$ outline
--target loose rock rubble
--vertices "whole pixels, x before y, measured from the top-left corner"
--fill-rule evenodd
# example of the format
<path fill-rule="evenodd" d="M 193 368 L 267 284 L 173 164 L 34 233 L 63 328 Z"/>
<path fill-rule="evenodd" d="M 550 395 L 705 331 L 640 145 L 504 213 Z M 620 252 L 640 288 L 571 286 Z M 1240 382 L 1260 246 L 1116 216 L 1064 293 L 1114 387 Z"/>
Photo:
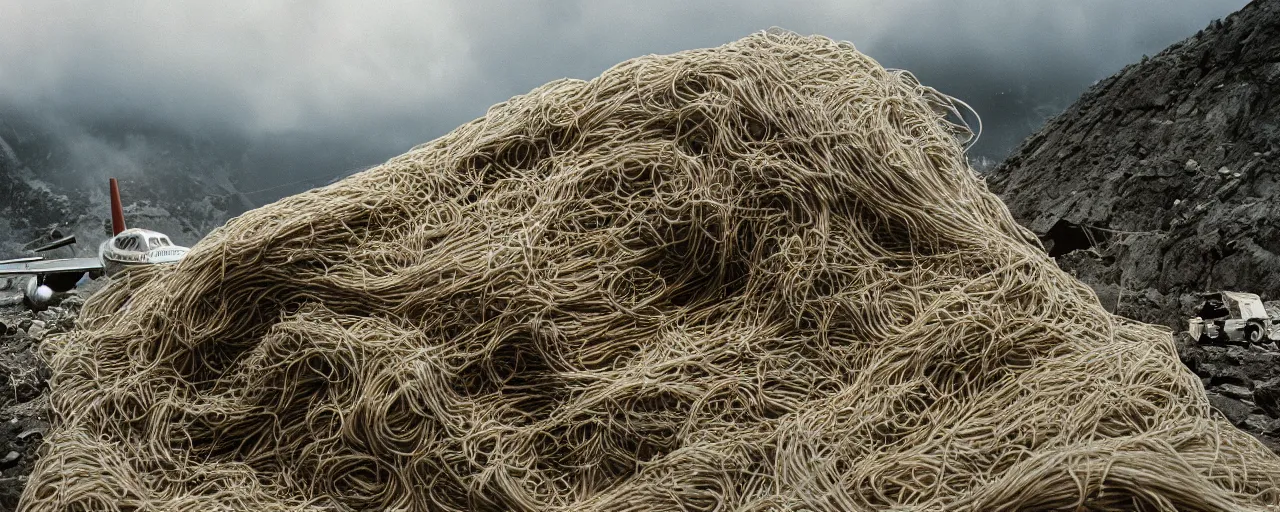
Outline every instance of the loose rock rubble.
<path fill-rule="evenodd" d="M 37 457 L 39 448 L 49 426 L 48 393 L 49 369 L 38 354 L 44 339 L 74 329 L 77 314 L 85 298 L 97 288 L 97 283 L 54 299 L 61 302 L 42 311 L 34 312 L 22 306 L 21 288 L 9 280 L 0 278 L 0 511 L 14 510 Z"/>
<path fill-rule="evenodd" d="M 1185 332 L 1178 335 L 1178 351 L 1183 363 L 1200 377 L 1206 389 L 1211 405 L 1237 426 L 1251 433 L 1280 455 L 1280 352 L 1266 345 L 1207 345 L 1195 342 Z"/>

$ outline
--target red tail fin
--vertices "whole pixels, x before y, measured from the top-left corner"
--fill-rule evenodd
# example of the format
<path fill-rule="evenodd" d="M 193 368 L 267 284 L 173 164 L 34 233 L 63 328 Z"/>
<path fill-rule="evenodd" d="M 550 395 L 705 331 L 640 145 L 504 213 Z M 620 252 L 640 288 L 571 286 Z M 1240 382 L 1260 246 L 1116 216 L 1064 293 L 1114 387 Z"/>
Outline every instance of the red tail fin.
<path fill-rule="evenodd" d="M 123 212 L 122 203 L 120 198 L 118 185 L 116 178 L 110 178 L 110 195 L 113 236 L 117 235 L 126 229 Z"/>

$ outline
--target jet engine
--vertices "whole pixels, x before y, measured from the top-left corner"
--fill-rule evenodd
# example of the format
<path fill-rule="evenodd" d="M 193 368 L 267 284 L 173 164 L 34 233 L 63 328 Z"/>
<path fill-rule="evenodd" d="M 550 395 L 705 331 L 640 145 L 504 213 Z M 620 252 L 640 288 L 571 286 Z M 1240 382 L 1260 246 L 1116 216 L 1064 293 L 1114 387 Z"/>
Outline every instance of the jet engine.
<path fill-rule="evenodd" d="M 43 276 L 33 276 L 28 279 L 25 289 L 25 296 L 28 307 L 34 310 L 39 310 L 49 305 L 56 293 L 62 293 L 72 290 L 85 276 L 84 272 L 64 273 L 50 274 Z"/>

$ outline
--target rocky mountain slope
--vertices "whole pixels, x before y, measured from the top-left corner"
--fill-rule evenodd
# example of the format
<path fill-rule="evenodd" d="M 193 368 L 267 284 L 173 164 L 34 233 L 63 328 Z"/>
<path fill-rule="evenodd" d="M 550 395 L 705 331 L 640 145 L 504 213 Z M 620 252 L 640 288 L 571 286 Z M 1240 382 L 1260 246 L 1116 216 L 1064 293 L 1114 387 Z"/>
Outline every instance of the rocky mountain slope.
<path fill-rule="evenodd" d="M 7 118 L 0 112 L 0 192 L 0 259 L 30 255 L 24 251 L 39 241 L 48 241 L 56 230 L 59 235 L 75 234 L 80 242 L 68 250 L 47 256 L 96 255 L 98 243 L 110 236 L 107 177 L 119 178 L 128 225 L 166 232 L 177 244 L 190 245 L 232 216 L 255 206 L 230 182 L 226 159 L 177 136 L 149 139 L 139 135 L 120 142 L 104 136 L 94 140 L 96 150 L 87 154 L 76 147 L 85 145 L 35 124 Z M 111 146 L 122 143 L 129 151 L 126 165 L 120 162 L 122 149 Z M 77 153 L 78 159 L 57 158 L 62 153 Z M 155 141 L 140 143 L 135 139 Z"/>
<path fill-rule="evenodd" d="M 990 175 L 989 185 L 1018 217 L 1044 238 L 1060 261 L 1096 288 L 1104 303 L 1126 316 L 1180 328 L 1200 292 L 1224 289 L 1255 292 L 1269 298 L 1280 298 L 1280 130 L 1280 1 L 1258 0 L 1190 38 L 1095 85 L 1080 100 L 1027 140 Z"/>
<path fill-rule="evenodd" d="M 22 250 L 23 243 L 39 236 L 65 219 L 73 219 L 88 211 L 88 199 L 82 195 L 71 196 L 54 194 L 48 190 L 32 185 L 25 174 L 20 160 L 4 139 L 0 137 L 0 260 Z"/>
<path fill-rule="evenodd" d="M 1105 305 L 1121 315 L 1183 331 L 1202 293 L 1224 290 L 1254 292 L 1268 299 L 1280 299 L 1280 0 L 1255 0 L 1237 13 L 1213 24 L 1194 36 L 1095 85 L 1080 100 L 1030 138 L 988 176 L 988 187 L 1002 197 L 1016 217 L 1038 234 L 1060 265 L 1093 287 Z M 1212 404 L 1236 424 L 1252 432 L 1280 453 L 1280 354 L 1267 347 L 1204 347 L 1179 333 L 1182 360 L 1204 380 Z"/>

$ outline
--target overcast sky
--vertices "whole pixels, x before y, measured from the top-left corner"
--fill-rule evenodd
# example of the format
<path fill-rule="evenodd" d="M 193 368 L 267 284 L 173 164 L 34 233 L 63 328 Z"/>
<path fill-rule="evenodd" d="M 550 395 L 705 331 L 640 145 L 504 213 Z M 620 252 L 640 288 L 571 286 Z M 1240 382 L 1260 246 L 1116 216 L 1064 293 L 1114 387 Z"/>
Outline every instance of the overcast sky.
<path fill-rule="evenodd" d="M 591 78 L 612 65 L 635 56 L 719 45 L 772 26 L 849 41 L 884 65 L 912 70 L 923 82 L 969 102 L 983 117 L 987 130 L 974 153 L 998 158 L 1095 82 L 1244 6 L 1245 0 L 827 0 L 803 2 L 660 0 L 542 1 L 427 0 L 414 2 L 258 1 L 209 2 L 0 0 L 0 114 L 19 112 L 75 132 L 81 126 L 108 126 L 116 130 L 165 130 L 245 142 L 236 148 L 243 166 L 257 169 L 262 184 L 282 183 L 299 175 L 328 175 L 354 164 L 376 164 L 483 114 L 487 106 L 560 77 Z"/>

